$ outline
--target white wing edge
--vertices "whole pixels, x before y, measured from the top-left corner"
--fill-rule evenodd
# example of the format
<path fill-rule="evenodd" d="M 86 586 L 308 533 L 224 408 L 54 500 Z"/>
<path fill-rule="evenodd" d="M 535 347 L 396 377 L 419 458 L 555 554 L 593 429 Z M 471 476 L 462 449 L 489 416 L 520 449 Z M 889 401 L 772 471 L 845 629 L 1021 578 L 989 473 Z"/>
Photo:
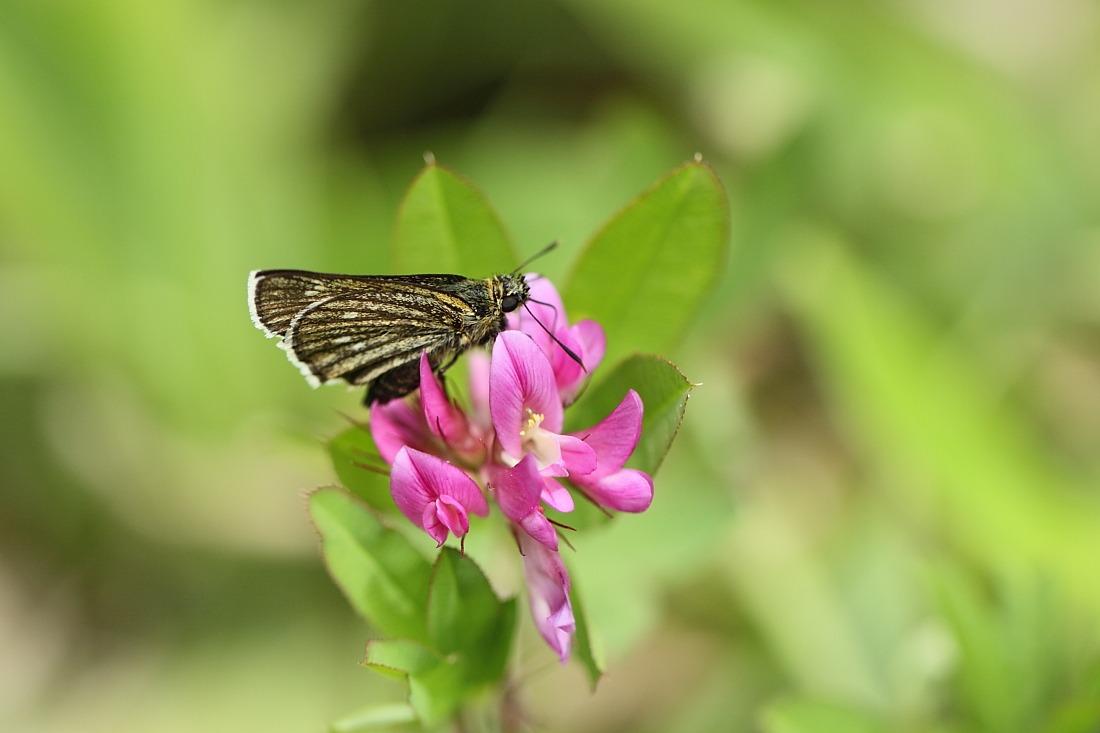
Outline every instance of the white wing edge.
<path fill-rule="evenodd" d="M 278 334 L 268 329 L 259 318 L 256 306 L 256 290 L 259 282 L 264 278 L 261 270 L 254 270 L 250 272 L 247 285 L 248 295 L 248 303 L 251 320 L 256 327 L 264 332 L 267 338 L 276 338 Z"/>

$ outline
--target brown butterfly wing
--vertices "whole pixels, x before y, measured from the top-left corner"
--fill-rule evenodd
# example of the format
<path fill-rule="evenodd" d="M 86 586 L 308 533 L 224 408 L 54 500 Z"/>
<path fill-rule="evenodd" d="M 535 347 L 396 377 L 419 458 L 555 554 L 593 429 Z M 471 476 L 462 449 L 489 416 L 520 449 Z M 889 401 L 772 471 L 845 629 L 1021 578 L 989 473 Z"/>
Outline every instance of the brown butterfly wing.
<path fill-rule="evenodd" d="M 472 307 L 460 298 L 408 280 L 373 281 L 368 287 L 311 304 L 293 318 L 281 345 L 305 375 L 315 383 L 343 380 L 351 384 L 373 384 L 366 398 L 384 401 L 406 394 L 419 385 L 418 360 L 422 352 L 427 351 L 433 370 L 469 346 L 465 325 L 474 313 Z"/>

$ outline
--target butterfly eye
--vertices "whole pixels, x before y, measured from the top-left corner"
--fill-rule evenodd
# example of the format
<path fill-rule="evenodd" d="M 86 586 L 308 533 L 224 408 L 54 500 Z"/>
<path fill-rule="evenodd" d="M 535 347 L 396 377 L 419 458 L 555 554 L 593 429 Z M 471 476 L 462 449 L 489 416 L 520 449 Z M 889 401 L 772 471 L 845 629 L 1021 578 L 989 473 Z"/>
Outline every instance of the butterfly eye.
<path fill-rule="evenodd" d="M 509 313 L 515 310 L 519 305 L 519 301 L 517 297 L 510 295 L 503 297 L 501 304 L 502 312 Z"/>

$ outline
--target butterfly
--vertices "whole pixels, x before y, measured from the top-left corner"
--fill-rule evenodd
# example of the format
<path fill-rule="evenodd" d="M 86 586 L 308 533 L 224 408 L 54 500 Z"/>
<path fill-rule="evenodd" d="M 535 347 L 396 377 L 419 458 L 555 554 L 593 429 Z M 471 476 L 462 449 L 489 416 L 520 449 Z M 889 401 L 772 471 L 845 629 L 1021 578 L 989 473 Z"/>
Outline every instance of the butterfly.
<path fill-rule="evenodd" d="M 529 300 L 529 288 L 522 275 L 508 274 L 477 280 L 450 274 L 429 274 L 398 276 L 364 276 L 331 274 L 294 270 L 263 270 L 250 272 L 248 283 L 249 306 L 253 322 L 270 337 L 282 337 L 281 347 L 313 386 L 341 380 L 351 385 L 368 385 L 364 404 L 384 403 L 407 394 L 420 385 L 419 358 L 424 351 L 434 372 L 442 373 L 467 349 L 488 344 L 506 327 L 506 316 Z"/>
<path fill-rule="evenodd" d="M 408 394 L 420 385 L 419 358 L 425 352 L 434 373 L 441 374 L 470 348 L 490 344 L 507 325 L 507 314 L 526 304 L 530 297 L 527 281 L 517 272 L 558 245 L 555 241 L 511 273 L 479 280 L 448 274 L 389 276 L 327 274 L 298 270 L 259 270 L 249 273 L 248 298 L 252 322 L 270 338 L 282 337 L 280 346 L 313 386 L 342 380 L 352 386 L 367 385 L 364 404 L 384 403 Z M 581 359 L 567 349 L 567 353 L 579 363 Z"/>

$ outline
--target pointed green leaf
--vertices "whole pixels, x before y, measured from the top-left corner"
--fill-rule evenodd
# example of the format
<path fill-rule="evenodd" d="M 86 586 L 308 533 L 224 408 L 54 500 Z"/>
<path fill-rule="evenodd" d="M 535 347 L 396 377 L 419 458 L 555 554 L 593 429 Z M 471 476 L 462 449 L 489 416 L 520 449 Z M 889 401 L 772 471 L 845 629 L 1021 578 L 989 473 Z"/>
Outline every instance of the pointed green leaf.
<path fill-rule="evenodd" d="M 562 294 L 572 319 L 592 318 L 601 323 L 607 334 L 607 364 L 614 364 L 628 351 L 661 352 L 676 342 L 718 281 L 728 255 L 729 207 L 724 189 L 711 169 L 701 162 L 691 162 L 672 172 L 607 223 L 587 245 L 574 267 Z"/>
<path fill-rule="evenodd" d="M 501 221 L 484 196 L 467 181 L 451 171 L 431 162 L 420 173 L 407 191 L 400 207 L 391 251 L 394 270 L 399 273 L 452 273 L 474 278 L 482 278 L 512 270 L 517 264 L 512 245 Z"/>
<path fill-rule="evenodd" d="M 445 658 L 434 651 L 414 642 L 406 640 L 376 641 L 368 643 L 366 660 L 362 664 L 389 676 L 401 676 L 407 680 L 409 688 L 409 702 L 422 722 L 431 724 L 450 717 L 459 706 L 465 696 L 464 669 L 454 658 Z"/>
<path fill-rule="evenodd" d="M 512 627 L 503 607 L 480 568 L 469 558 L 449 546 L 441 550 L 433 574 L 428 609 L 428 629 L 436 649 L 445 654 L 458 653 L 465 661 L 467 685 L 472 685 L 496 679 L 504 669 L 499 651 L 503 645 L 505 658 L 510 644 Z"/>
<path fill-rule="evenodd" d="M 389 489 L 389 479 L 387 475 L 364 467 L 369 466 L 387 470 L 387 465 L 380 455 L 367 426 L 358 424 L 349 428 L 330 440 L 326 446 L 338 477 L 342 485 L 373 508 L 384 513 L 396 513 L 397 509 Z"/>
<path fill-rule="evenodd" d="M 372 640 L 368 642 L 366 656 L 363 664 L 388 675 L 394 672 L 419 675 L 426 674 L 444 661 L 443 655 L 419 643 L 405 639 L 395 639 L 393 640 Z"/>
<path fill-rule="evenodd" d="M 334 488 L 322 488 L 309 497 L 310 514 L 322 538 L 322 551 L 330 573 L 354 608 L 385 635 L 428 642 L 426 615 L 431 568 L 427 561 L 398 533 L 383 526 L 370 510 L 344 491 Z"/>
<path fill-rule="evenodd" d="M 436 649 L 445 654 L 470 652 L 475 649 L 479 639 L 494 623 L 500 604 L 487 579 L 474 562 L 451 547 L 443 547 L 434 567 L 429 598 L 428 615 L 429 632 Z"/>
<path fill-rule="evenodd" d="M 637 354 L 625 360 L 597 386 L 588 390 L 581 400 L 568 411 L 566 430 L 581 431 L 598 423 L 619 405 L 629 389 L 634 389 L 642 399 L 644 409 L 643 430 L 637 448 L 627 465 L 644 471 L 652 475 L 658 470 L 679 428 L 693 384 L 670 362 L 659 357 Z"/>
<path fill-rule="evenodd" d="M 591 689 L 594 693 L 597 685 L 603 674 L 603 666 L 594 648 L 590 627 L 576 580 L 576 575 L 571 572 L 571 585 L 570 600 L 576 624 L 573 652 L 584 667 L 589 679 Z"/>

